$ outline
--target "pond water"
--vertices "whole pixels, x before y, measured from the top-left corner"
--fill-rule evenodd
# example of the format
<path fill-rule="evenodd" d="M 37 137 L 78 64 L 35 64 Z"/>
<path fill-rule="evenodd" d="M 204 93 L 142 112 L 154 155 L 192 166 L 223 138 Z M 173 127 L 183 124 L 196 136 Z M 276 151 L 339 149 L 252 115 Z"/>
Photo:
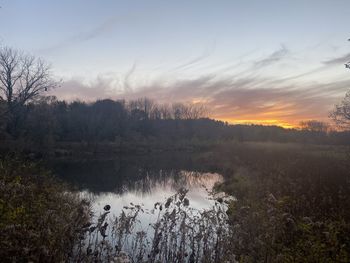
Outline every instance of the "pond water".
<path fill-rule="evenodd" d="M 182 188 L 189 190 L 186 197 L 190 200 L 191 206 L 197 209 L 205 209 L 213 205 L 213 200 L 208 194 L 216 183 L 222 182 L 222 176 L 216 173 L 203 173 L 191 171 L 176 171 L 172 170 L 170 171 L 158 170 L 153 173 L 159 173 L 159 175 L 154 177 L 147 175 L 142 179 L 132 182 L 134 183 L 133 187 L 128 188 L 129 182 L 121 186 L 122 190 L 121 192 L 106 192 L 94 193 L 87 190 L 82 190 L 81 195 L 93 201 L 94 210 L 98 213 L 103 211 L 103 207 L 107 204 L 111 206 L 111 213 L 117 215 L 122 211 L 123 207 L 132 204 L 137 204 L 142 206 L 147 211 L 153 209 L 155 203 L 159 202 L 163 203 L 171 196 L 178 192 Z"/>
<path fill-rule="evenodd" d="M 213 195 L 212 191 L 215 184 L 224 182 L 223 176 L 212 169 L 192 155 L 181 154 L 177 155 L 164 155 L 132 156 L 123 156 L 108 160 L 67 160 L 55 161 L 49 165 L 57 176 L 75 187 L 82 197 L 91 200 L 94 214 L 93 225 L 98 226 L 99 219 L 105 212 L 104 207 L 108 204 L 111 208 L 104 222 L 108 222 L 109 227 L 106 231 L 106 238 L 113 249 L 120 248 L 128 253 L 133 260 L 139 261 L 139 254 L 151 256 L 153 251 L 163 251 L 156 254 L 161 262 L 167 262 L 170 255 L 182 252 L 186 254 L 196 249 L 198 258 L 205 253 L 203 249 L 215 249 L 215 238 L 220 239 L 216 234 L 218 228 L 223 228 L 225 220 L 225 204 L 216 202 L 215 197 L 223 193 L 217 193 Z M 85 242 L 84 251 L 91 246 L 88 244 L 96 244 L 95 240 L 104 240 L 101 230 L 92 233 Z M 193 232 L 192 237 L 203 231 L 203 238 L 193 243 L 189 234 L 184 240 L 179 232 L 184 231 L 183 224 Z M 157 231 L 169 233 L 161 237 L 160 247 L 154 248 L 155 237 L 159 234 Z M 139 247 L 135 248 L 140 237 L 143 232 L 146 240 Z M 130 220 L 135 214 L 138 210 L 134 226 L 130 227 Z M 123 232 L 118 232 L 121 226 L 129 229 Z M 121 241 L 120 237 L 128 232 L 128 236 Z M 180 197 L 185 188 L 187 191 L 185 197 Z M 172 205 L 165 205 L 172 196 Z M 123 219 L 119 216 L 123 213 L 127 216 Z M 174 215 L 175 226 L 170 215 Z M 172 246 L 179 246 L 177 252 Z M 157 230 L 157 222 L 162 230 Z M 205 240 L 205 235 L 213 237 Z M 173 244 L 165 248 L 164 244 Z M 99 249 L 99 246 L 94 245 L 95 249 Z M 161 256 L 167 255 L 167 260 Z M 181 247 L 181 242 L 186 245 Z"/>
<path fill-rule="evenodd" d="M 188 189 L 187 197 L 190 201 L 191 207 L 199 210 L 209 208 L 214 202 L 208 192 L 212 191 L 214 184 L 223 182 L 223 176 L 202 166 L 200 167 L 192 155 L 152 155 L 150 156 L 125 156 L 107 160 L 60 160 L 50 164 L 54 172 L 57 176 L 75 187 L 85 197 L 93 201 L 93 208 L 96 214 L 103 212 L 103 207 L 107 204 L 111 206 L 111 214 L 119 215 L 123 208 L 131 203 L 141 205 L 145 211 L 151 210 L 156 202 L 165 202 L 167 198 L 173 195 L 182 188 Z"/>

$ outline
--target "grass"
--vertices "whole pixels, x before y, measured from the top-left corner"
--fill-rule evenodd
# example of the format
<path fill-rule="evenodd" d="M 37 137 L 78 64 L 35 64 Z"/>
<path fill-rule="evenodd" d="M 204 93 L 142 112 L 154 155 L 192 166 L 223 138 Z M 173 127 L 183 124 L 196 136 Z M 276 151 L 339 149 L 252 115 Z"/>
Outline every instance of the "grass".
<path fill-rule="evenodd" d="M 310 147 L 300 146 L 296 147 L 263 145 L 239 145 L 235 148 L 227 148 L 223 163 L 232 170 L 225 183 L 219 188 L 237 197 L 237 201 L 231 204 L 228 213 L 231 227 L 235 230 L 231 238 L 231 245 L 236 254 L 236 259 L 240 262 L 349 262 L 350 258 L 350 181 L 349 162 L 345 148 L 339 152 L 333 148 L 327 150 L 323 146 L 317 151 L 315 146 Z M 234 167 L 230 164 L 234 161 L 239 164 Z"/>

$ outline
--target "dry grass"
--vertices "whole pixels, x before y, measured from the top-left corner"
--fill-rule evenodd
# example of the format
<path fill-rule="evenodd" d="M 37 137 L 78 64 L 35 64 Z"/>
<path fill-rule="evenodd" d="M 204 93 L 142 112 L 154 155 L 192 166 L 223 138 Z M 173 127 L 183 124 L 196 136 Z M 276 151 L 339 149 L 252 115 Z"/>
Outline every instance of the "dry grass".
<path fill-rule="evenodd" d="M 138 218 L 139 214 L 145 212 L 141 206 L 137 205 L 132 205 L 125 207 L 119 216 L 113 219 L 108 220 L 109 212 L 109 207 L 105 207 L 105 210 L 94 224 L 82 230 L 87 237 L 81 241 L 75 250 L 74 261 L 83 262 L 95 262 L 116 261 L 127 258 L 130 262 L 221 262 L 230 257 L 228 240 L 231 233 L 227 223 L 226 206 L 221 197 L 210 210 L 200 211 L 190 207 L 190 201 L 186 196 L 187 190 L 181 188 L 178 193 L 168 198 L 166 202 L 162 203 L 156 202 L 152 213 L 157 214 L 157 220 L 149 225 L 148 229 L 143 229 Z"/>
<path fill-rule="evenodd" d="M 349 160 L 343 148 L 343 154 L 333 154 L 336 149 L 332 148 L 325 153 L 319 152 L 315 155 L 315 147 L 273 147 L 260 145 L 256 147 L 251 145 L 248 147 L 238 146 L 234 149 L 226 149 L 226 155 L 221 155 L 224 159 L 222 164 L 227 167 L 231 167 L 231 172 L 221 189 L 237 197 L 237 201 L 231 204 L 228 211 L 231 227 L 234 233 L 231 237 L 231 244 L 237 259 L 241 262 L 350 262 L 350 179 Z M 236 166 L 229 165 L 235 159 Z"/>

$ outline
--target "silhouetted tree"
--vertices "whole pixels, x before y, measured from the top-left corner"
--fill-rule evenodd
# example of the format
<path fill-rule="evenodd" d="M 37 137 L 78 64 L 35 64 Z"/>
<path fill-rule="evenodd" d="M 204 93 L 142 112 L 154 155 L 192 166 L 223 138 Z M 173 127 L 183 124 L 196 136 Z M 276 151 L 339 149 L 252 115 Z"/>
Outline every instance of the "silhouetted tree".
<path fill-rule="evenodd" d="M 330 116 L 335 122 L 338 126 L 342 128 L 349 129 L 350 127 L 350 91 L 348 91 L 343 99 L 339 104 L 335 105 L 335 107 L 333 111 L 331 112 Z"/>
<path fill-rule="evenodd" d="M 187 140 L 195 142 L 201 141 L 206 143 L 229 140 L 242 141 L 265 141 L 311 143 L 322 144 L 350 144 L 350 132 L 327 132 L 328 126 L 324 123 L 312 120 L 302 123 L 303 130 L 290 129 L 274 126 L 248 125 L 232 125 L 219 121 L 203 117 L 206 111 L 201 106 L 181 103 L 170 104 L 159 104 L 147 99 L 134 100 L 129 102 L 106 99 L 89 103 L 78 101 L 69 102 L 59 101 L 55 98 L 47 96 L 24 105 L 18 109 L 17 127 L 19 131 L 18 136 L 13 136 L 14 139 L 22 139 L 22 143 L 27 141 L 30 146 L 34 145 L 41 149 L 54 149 L 56 142 L 73 143 L 83 143 L 93 149 L 99 150 L 99 143 L 116 143 L 123 146 L 147 142 L 157 142 L 165 145 L 169 145 Z M 8 120 L 0 118 L 0 144 L 8 139 L 6 129 L 1 130 L 1 126 Z M 0 111 L 2 106 L 6 108 L 6 102 L 2 101 L 0 105 Z"/>
<path fill-rule="evenodd" d="M 330 118 L 333 119 L 338 126 L 344 129 L 350 129 L 350 90 L 349 90 L 341 102 L 335 106 L 334 110 L 330 113 Z M 350 69 L 350 62 L 345 63 L 345 67 Z M 350 41 L 350 39 L 347 40 Z"/>
<path fill-rule="evenodd" d="M 24 54 L 11 48 L 5 47 L 0 49 L 0 100 L 6 101 L 7 105 L 10 110 L 17 105 L 23 105 L 28 102 L 36 100 L 44 92 L 57 86 L 57 82 L 54 81 L 50 73 L 50 67 L 43 61 L 32 56 Z"/>
<path fill-rule="evenodd" d="M 173 118 L 176 119 L 193 119 L 206 118 L 208 114 L 207 110 L 204 105 L 198 104 L 190 104 L 178 103 L 174 103 L 172 106 Z"/>
<path fill-rule="evenodd" d="M 6 136 L 5 130 L 6 126 L 7 119 L 6 116 L 6 104 L 4 102 L 0 101 L 0 138 L 4 136 Z"/>
<path fill-rule="evenodd" d="M 304 121 L 300 122 L 300 126 L 302 130 L 305 130 L 313 132 L 321 132 L 326 133 L 329 129 L 329 124 L 326 123 L 321 121 L 313 120 L 306 120 L 308 121 Z"/>
<path fill-rule="evenodd" d="M 58 136 L 57 135 L 59 125 L 55 111 L 55 103 L 57 103 L 56 97 L 48 96 L 42 98 L 34 103 L 31 103 L 26 107 L 27 111 L 27 117 L 24 124 L 22 134 L 26 139 L 29 139 L 38 145 L 41 149 L 50 149 L 53 145 Z"/>
<path fill-rule="evenodd" d="M 16 137 L 18 134 L 18 123 L 25 117 L 23 107 L 27 103 L 35 101 L 40 98 L 44 91 L 47 91 L 57 86 L 57 82 L 54 81 L 51 75 L 49 66 L 42 60 L 7 47 L 0 48 L 0 101 L 6 104 L 6 110 L 5 112 L 8 118 L 7 127 L 8 132 Z"/>

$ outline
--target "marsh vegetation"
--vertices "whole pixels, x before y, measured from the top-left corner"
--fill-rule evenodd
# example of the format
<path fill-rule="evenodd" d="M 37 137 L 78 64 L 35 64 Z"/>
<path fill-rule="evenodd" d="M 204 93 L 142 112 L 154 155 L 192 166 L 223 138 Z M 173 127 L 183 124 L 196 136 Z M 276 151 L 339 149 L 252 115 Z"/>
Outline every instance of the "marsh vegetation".
<path fill-rule="evenodd" d="M 7 237 L 2 239 L 3 258 L 29 258 L 43 258 L 50 255 L 49 259 L 55 261 L 60 257 L 68 260 L 86 262 L 113 260 L 117 262 L 170 262 L 221 262 L 225 260 L 243 262 L 311 262 L 316 256 L 323 262 L 347 262 L 349 258 L 350 214 L 350 187 L 348 149 L 344 147 L 266 143 L 234 143 L 218 146 L 211 151 L 184 155 L 180 153 L 162 157 L 149 155 L 120 160 L 86 162 L 96 166 L 102 172 L 99 176 L 90 169 L 82 169 L 80 176 L 78 167 L 84 167 L 81 162 L 63 161 L 46 164 L 59 176 L 54 180 L 47 178 L 54 187 L 40 187 L 37 191 L 50 197 L 54 204 L 42 198 L 29 201 L 28 197 L 18 196 L 27 199 L 28 203 L 19 203 L 13 194 L 9 195 L 5 192 L 16 189 L 21 185 L 23 175 L 33 173 L 30 165 L 5 165 L 6 159 L 2 164 L 3 169 L 14 171 L 2 177 L 3 193 L 2 203 L 10 204 L 2 207 L 2 233 Z M 204 173 L 217 173 L 223 176 L 224 183 L 218 183 L 214 188 L 216 192 L 223 191 L 235 199 L 225 200 L 218 196 L 203 206 L 199 206 L 182 185 L 186 185 L 180 171 L 196 171 L 202 171 L 193 174 L 200 177 Z M 154 199 L 149 199 L 148 205 L 124 200 L 122 207 L 123 197 L 130 191 L 146 200 L 159 183 L 163 187 L 170 183 L 165 172 L 171 168 L 176 170 L 171 181 L 174 187 Z M 36 223 L 38 216 L 43 224 L 34 224 L 32 235 L 27 235 L 29 244 L 36 240 L 35 247 L 39 246 L 44 250 L 28 249 L 26 254 L 14 252 L 23 247 L 17 240 L 18 236 L 13 228 Z M 65 170 L 71 179 L 75 173 L 77 178 L 67 182 L 75 187 L 68 191 L 57 188 L 57 180 Z M 99 199 L 97 206 L 80 198 L 105 196 L 104 191 L 114 194 L 106 199 Z M 153 220 L 145 219 L 144 214 L 152 214 Z M 81 184 L 84 173 L 89 183 Z M 134 174 L 134 183 L 130 182 L 130 174 Z M 22 194 L 37 193 L 23 190 Z M 91 195 L 80 195 L 88 190 Z M 94 183 L 101 180 L 100 185 Z"/>

